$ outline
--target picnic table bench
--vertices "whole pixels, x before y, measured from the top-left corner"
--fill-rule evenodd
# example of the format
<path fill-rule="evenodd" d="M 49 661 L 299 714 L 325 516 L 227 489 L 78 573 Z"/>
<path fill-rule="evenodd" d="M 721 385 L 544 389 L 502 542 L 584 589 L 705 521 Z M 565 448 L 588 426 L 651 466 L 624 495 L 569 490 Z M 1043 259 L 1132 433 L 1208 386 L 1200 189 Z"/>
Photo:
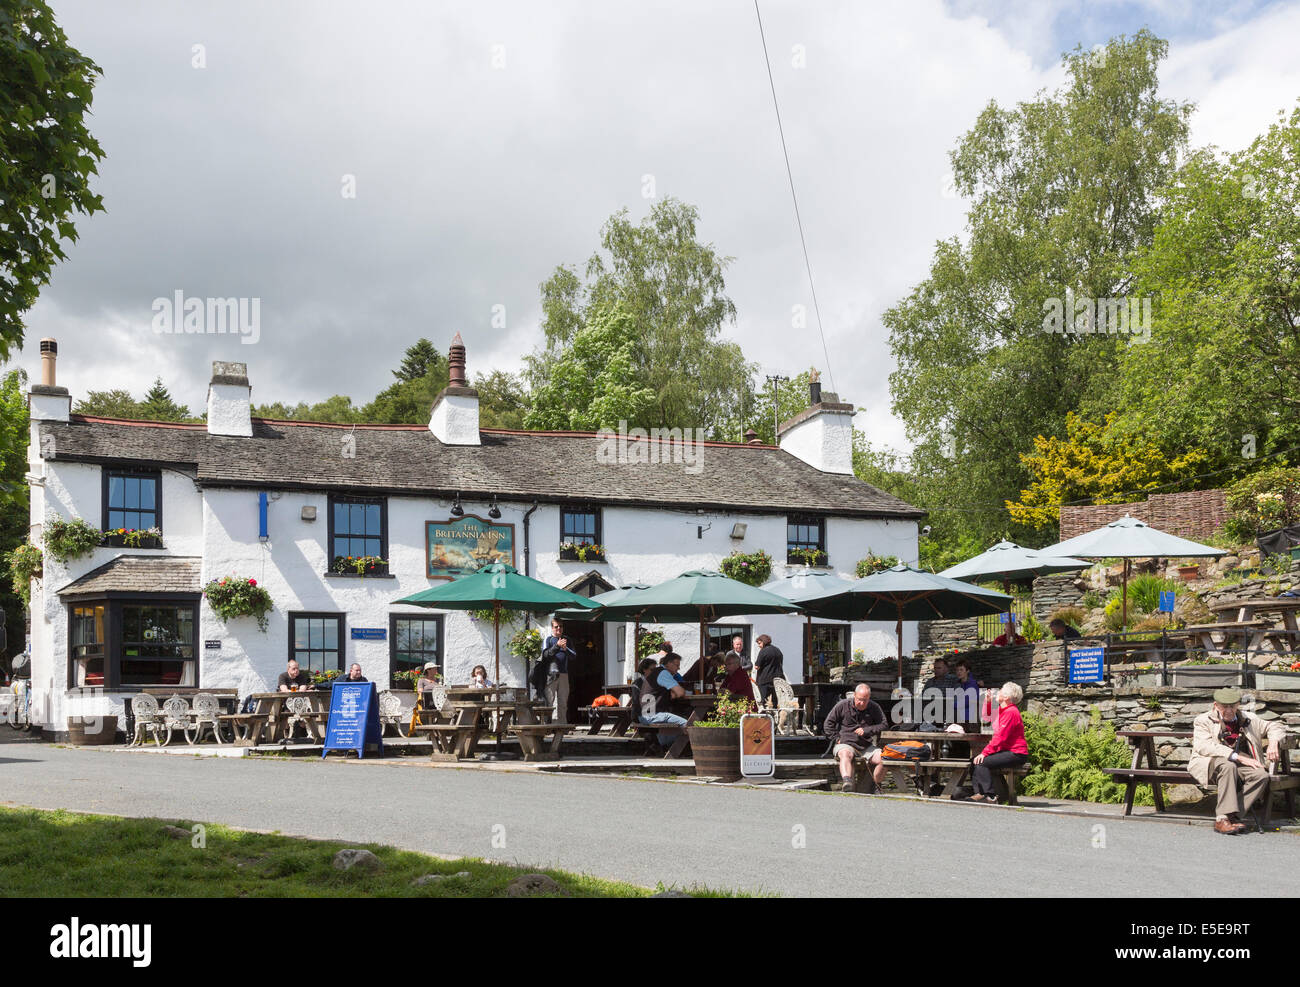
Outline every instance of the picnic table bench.
<path fill-rule="evenodd" d="M 1288 654 L 1292 652 L 1291 633 L 1284 629 L 1276 627 L 1269 621 L 1257 619 L 1226 621 L 1193 625 L 1166 632 L 1165 637 L 1170 640 L 1186 640 L 1189 648 L 1199 648 L 1209 654 L 1222 654 L 1234 651 L 1247 655 L 1262 653 L 1266 648 L 1276 654 Z"/>
<path fill-rule="evenodd" d="M 631 705 L 623 706 L 596 706 L 580 707 L 579 711 L 587 714 L 589 726 L 588 732 L 591 736 L 597 734 L 607 725 L 612 726 L 610 736 L 625 736 L 632 725 L 635 717 L 635 712 Z"/>
<path fill-rule="evenodd" d="M 1256 618 L 1258 614 L 1278 614 L 1293 641 L 1300 635 L 1300 623 L 1297 618 L 1297 614 L 1300 610 L 1300 597 L 1260 597 L 1256 598 L 1219 602 L 1208 605 L 1210 611 L 1217 614 L 1224 613 L 1235 615 L 1234 619 L 1238 622 L 1249 621 Z"/>
<path fill-rule="evenodd" d="M 230 726 L 235 735 L 235 745 L 255 747 L 262 743 L 288 743 L 286 728 L 291 718 L 284 706 L 289 699 L 300 697 L 307 699 L 310 709 L 292 715 L 292 720 L 304 723 L 314 737 L 328 715 L 326 705 L 330 691 L 308 689 L 292 692 L 255 693 L 251 697 L 255 702 L 254 712 L 247 714 L 227 714 L 219 717 L 219 722 Z"/>
<path fill-rule="evenodd" d="M 1151 784 L 1156 811 L 1161 814 L 1166 811 L 1162 788 L 1166 784 L 1200 785 L 1185 768 L 1160 767 L 1155 744 L 1158 738 L 1175 739 L 1191 739 L 1194 732 L 1189 730 L 1157 731 L 1127 730 L 1117 732 L 1117 736 L 1125 739 L 1133 749 L 1132 764 L 1127 768 L 1103 768 L 1104 772 L 1123 781 L 1126 786 L 1124 815 L 1131 816 L 1137 785 L 1143 783 Z M 1280 745 L 1280 755 L 1276 771 L 1270 770 L 1270 782 L 1268 791 L 1263 800 L 1262 821 L 1267 824 L 1271 818 L 1273 797 L 1274 792 L 1283 792 L 1289 817 L 1296 817 L 1295 789 L 1300 786 L 1300 774 L 1291 774 L 1289 752 L 1295 738 L 1289 737 Z"/>
<path fill-rule="evenodd" d="M 937 797 L 950 799 L 962 785 L 968 781 L 974 766 L 970 758 L 944 758 L 939 756 L 941 744 L 961 741 L 970 744 L 972 757 L 981 753 L 991 738 L 991 734 L 906 731 L 883 731 L 880 735 L 881 744 L 907 740 L 929 742 L 933 756 L 930 760 L 913 761 L 882 759 L 900 791 L 914 790 L 922 796 L 929 797 L 932 784 L 942 783 L 944 787 Z M 1028 764 L 1017 767 L 1009 766 L 998 770 L 1004 778 L 1009 804 L 1017 805 L 1016 778 L 1029 773 Z M 856 763 L 865 759 L 855 757 L 855 791 L 858 778 Z"/>
<path fill-rule="evenodd" d="M 517 723 L 507 728 L 507 734 L 518 739 L 525 761 L 559 760 L 561 756 L 561 744 L 566 734 L 575 729 L 575 725 L 551 723 L 527 724 Z M 545 743 L 547 737 L 551 737 L 549 744 Z"/>

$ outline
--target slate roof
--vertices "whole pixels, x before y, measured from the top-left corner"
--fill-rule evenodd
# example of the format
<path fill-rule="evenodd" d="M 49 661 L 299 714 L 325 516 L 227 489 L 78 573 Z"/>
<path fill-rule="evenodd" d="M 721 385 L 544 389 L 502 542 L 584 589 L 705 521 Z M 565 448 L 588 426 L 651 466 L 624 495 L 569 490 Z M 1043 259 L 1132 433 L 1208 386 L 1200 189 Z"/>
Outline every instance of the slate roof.
<path fill-rule="evenodd" d="M 41 439 L 52 435 L 55 461 L 145 462 L 193 468 L 201 486 L 328 490 L 449 498 L 458 492 L 468 500 L 496 495 L 502 500 L 589 501 L 593 503 L 723 509 L 762 512 L 818 511 L 836 515 L 917 519 L 926 512 L 853 477 L 821 472 L 777 447 L 703 442 L 703 472 L 689 473 L 681 463 L 600 463 L 596 457 L 603 441 L 593 433 L 481 430 L 481 446 L 445 446 L 423 425 L 335 425 L 254 419 L 252 437 L 210 436 L 204 425 L 134 422 L 73 415 L 71 422 L 41 422 Z M 669 443 L 642 440 L 647 451 L 658 449 L 663 458 L 671 458 Z M 630 454 L 640 444 L 628 441 Z M 353 456 L 344 456 L 353 442 Z"/>
<path fill-rule="evenodd" d="M 121 555 L 80 577 L 58 591 L 59 596 L 111 592 L 200 593 L 200 559 L 195 557 L 137 555 Z"/>

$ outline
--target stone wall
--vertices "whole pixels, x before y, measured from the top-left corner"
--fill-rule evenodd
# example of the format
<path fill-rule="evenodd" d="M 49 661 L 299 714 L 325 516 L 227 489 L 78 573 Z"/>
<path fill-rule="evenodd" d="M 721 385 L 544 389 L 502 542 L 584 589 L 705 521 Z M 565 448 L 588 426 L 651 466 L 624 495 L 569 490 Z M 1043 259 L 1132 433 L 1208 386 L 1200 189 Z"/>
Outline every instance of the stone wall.
<path fill-rule="evenodd" d="M 1079 506 L 1061 506 L 1060 511 L 1060 537 L 1062 541 L 1103 526 L 1127 514 L 1131 515 L 1162 531 L 1192 539 L 1205 539 L 1221 528 L 1228 518 L 1225 489 L 1215 489 L 1165 494 L 1152 494 L 1147 501 L 1122 504 Z"/>
<path fill-rule="evenodd" d="M 924 651 L 936 650 L 941 651 L 950 651 L 954 648 L 963 649 L 976 646 L 978 642 L 978 632 L 976 618 L 965 619 L 918 621 L 918 647 Z"/>
<path fill-rule="evenodd" d="M 1031 608 L 1036 619 L 1045 624 L 1052 613 L 1063 607 L 1080 605 L 1085 593 L 1086 585 L 1077 571 L 1038 577 L 1033 581 Z"/>

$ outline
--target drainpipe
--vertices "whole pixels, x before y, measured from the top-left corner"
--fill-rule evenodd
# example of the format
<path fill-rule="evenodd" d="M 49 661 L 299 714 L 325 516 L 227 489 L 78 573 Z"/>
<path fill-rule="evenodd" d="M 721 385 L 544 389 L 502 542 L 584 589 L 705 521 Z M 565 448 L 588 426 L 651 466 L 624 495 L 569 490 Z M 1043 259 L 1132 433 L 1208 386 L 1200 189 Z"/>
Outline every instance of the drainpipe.
<path fill-rule="evenodd" d="M 522 520 L 524 539 L 524 576 L 530 576 L 530 517 L 539 507 L 538 501 L 534 500 L 531 506 L 524 514 Z M 525 659 L 525 667 L 524 686 L 525 690 L 531 689 L 530 683 L 532 661 Z M 527 614 L 525 620 L 525 629 L 528 625 Z"/>

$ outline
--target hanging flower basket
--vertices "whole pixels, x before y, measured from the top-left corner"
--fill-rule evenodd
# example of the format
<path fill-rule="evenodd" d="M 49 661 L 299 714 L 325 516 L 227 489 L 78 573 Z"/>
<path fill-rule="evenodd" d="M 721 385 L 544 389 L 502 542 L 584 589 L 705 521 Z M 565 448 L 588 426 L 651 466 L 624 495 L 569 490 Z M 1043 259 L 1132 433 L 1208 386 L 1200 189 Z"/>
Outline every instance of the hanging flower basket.
<path fill-rule="evenodd" d="M 751 553 L 733 552 L 721 560 L 719 568 L 724 575 L 751 586 L 760 586 L 770 579 L 772 567 L 772 557 L 764 549 Z"/>
<path fill-rule="evenodd" d="M 261 632 L 266 632 L 268 625 L 268 614 L 275 608 L 269 592 L 259 585 L 255 579 L 230 576 L 209 582 L 204 589 L 204 595 L 214 613 L 223 621 L 241 617 L 256 617 Z"/>

